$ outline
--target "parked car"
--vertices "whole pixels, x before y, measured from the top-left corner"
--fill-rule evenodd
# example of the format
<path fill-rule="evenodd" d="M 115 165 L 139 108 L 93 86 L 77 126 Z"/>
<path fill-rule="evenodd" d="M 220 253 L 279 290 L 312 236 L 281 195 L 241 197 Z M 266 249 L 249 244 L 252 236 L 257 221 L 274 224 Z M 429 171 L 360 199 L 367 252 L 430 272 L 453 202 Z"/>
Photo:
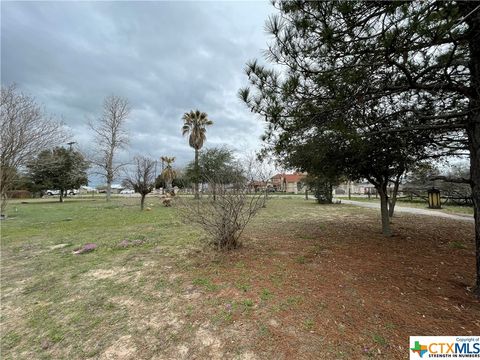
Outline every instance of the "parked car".
<path fill-rule="evenodd" d="M 125 189 L 121 191 L 120 190 L 120 194 L 133 194 L 135 193 L 134 190 L 129 189 Z"/>
<path fill-rule="evenodd" d="M 60 194 L 60 190 L 46 190 L 45 194 L 49 196 L 61 195 Z M 79 190 L 77 189 L 70 189 L 72 190 L 68 190 L 67 193 L 69 195 L 75 195 L 79 193 Z"/>

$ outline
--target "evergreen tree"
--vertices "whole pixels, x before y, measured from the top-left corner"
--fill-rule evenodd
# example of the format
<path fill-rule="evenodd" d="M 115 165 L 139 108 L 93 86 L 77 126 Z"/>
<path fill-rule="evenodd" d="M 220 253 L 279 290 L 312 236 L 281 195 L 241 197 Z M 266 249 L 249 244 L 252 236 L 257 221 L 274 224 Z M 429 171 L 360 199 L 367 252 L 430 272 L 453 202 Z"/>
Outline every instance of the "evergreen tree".
<path fill-rule="evenodd" d="M 88 179 L 87 172 L 89 164 L 80 152 L 73 150 L 69 150 L 62 147 L 57 147 L 51 150 L 44 150 L 32 161 L 27 165 L 28 171 L 28 175 L 35 187 L 43 190 L 50 189 L 60 190 L 60 196 L 59 201 L 63 203 L 63 198 L 68 190 L 77 189 L 83 185 L 88 185 Z"/>
<path fill-rule="evenodd" d="M 365 177 L 375 185 L 381 196 L 385 183 L 396 179 L 402 164 L 410 166 L 428 156 L 454 155 L 470 153 L 470 177 L 467 181 L 471 185 L 475 210 L 477 273 L 476 293 L 480 296 L 480 6 L 475 2 L 449 2 L 435 1 L 413 2 L 359 2 L 355 1 L 319 2 L 293 0 L 274 2 L 281 13 L 268 19 L 267 28 L 273 39 L 268 50 L 268 60 L 281 65 L 282 74 L 253 62 L 249 63 L 246 70 L 251 86 L 240 91 L 240 95 L 253 111 L 264 116 L 268 124 L 265 140 L 274 145 L 269 149 L 278 154 L 288 154 L 298 145 L 311 141 L 317 136 L 343 136 L 348 153 L 355 154 L 355 148 L 362 150 L 369 167 L 375 168 L 374 174 Z M 384 233 L 389 234 L 385 216 L 388 199 L 383 195 L 382 202 Z M 356 165 L 359 158 L 344 167 L 360 174 Z M 419 153 L 418 159 L 413 159 L 410 155 Z"/>

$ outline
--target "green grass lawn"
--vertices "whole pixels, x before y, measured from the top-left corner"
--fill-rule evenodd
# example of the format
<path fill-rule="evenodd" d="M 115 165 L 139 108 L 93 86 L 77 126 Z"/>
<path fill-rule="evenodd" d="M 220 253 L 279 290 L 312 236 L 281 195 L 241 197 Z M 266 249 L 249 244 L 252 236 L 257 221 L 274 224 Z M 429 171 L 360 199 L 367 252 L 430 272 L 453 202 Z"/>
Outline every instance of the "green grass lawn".
<path fill-rule="evenodd" d="M 369 270 L 360 284 L 356 280 L 361 272 L 352 261 L 359 254 L 359 267 L 405 252 L 385 250 L 385 255 L 377 255 L 378 244 L 389 244 L 379 234 L 378 211 L 343 205 L 321 206 L 298 197 L 273 199 L 246 230 L 244 248 L 228 254 L 217 254 L 203 246 L 205 235 L 191 224 L 182 222 L 175 209 L 161 206 L 160 199 L 151 197 L 145 201 L 151 211 L 140 212 L 138 198 L 115 198 L 110 204 L 101 199 L 71 199 L 62 204 L 55 201 L 41 200 L 14 201 L 9 204 L 9 218 L 1 223 L 1 303 L 2 359 L 157 359 L 222 358 L 245 359 L 334 358 L 370 358 L 390 351 L 390 358 L 402 358 L 395 342 L 411 330 L 408 324 L 416 324 L 416 318 L 393 325 L 397 308 L 384 319 L 365 308 L 364 303 L 380 301 L 374 308 L 386 303 L 380 294 L 370 298 L 365 286 L 371 287 Z M 469 224 L 458 223 L 458 231 L 451 236 L 461 245 L 454 249 L 460 256 L 471 248 Z M 400 217 L 396 226 L 398 247 L 417 250 L 406 243 L 414 235 L 417 229 L 405 228 Z M 75 256 L 72 250 L 86 243 L 96 243 L 99 247 L 91 253 Z M 454 276 L 468 276 L 467 263 L 463 258 Z M 461 326 L 464 319 L 436 320 L 440 328 L 451 321 Z M 445 237 L 445 259 L 451 259 L 450 237 Z M 412 293 L 416 310 L 421 311 L 420 295 Z M 379 282 L 392 265 L 388 262 L 378 277 Z M 456 223 L 443 223 L 448 231 L 455 231 Z M 130 241 L 130 247 L 118 246 L 124 240 Z M 442 240 L 432 232 L 438 248 Z M 408 271 L 415 271 L 416 255 Z M 407 221 L 405 226 L 413 226 L 414 221 Z"/>
<path fill-rule="evenodd" d="M 105 327 L 124 327 L 127 313 L 112 299 L 116 296 L 135 295 L 151 301 L 149 293 L 131 283 L 128 279 L 138 274 L 138 269 L 142 269 L 147 261 L 156 261 L 161 267 L 162 259 L 177 253 L 194 243 L 198 236 L 198 231 L 182 224 L 171 209 L 159 206 L 158 199 L 153 211 L 139 212 L 138 199 L 116 199 L 109 204 L 102 200 L 71 200 L 61 204 L 55 201 L 33 200 L 25 204 L 11 202 L 9 219 L 2 224 L 2 303 L 8 307 L 1 319 L 5 322 L 2 347 L 5 358 L 19 358 L 18 349 L 29 350 L 23 358 L 57 358 L 54 354 L 41 354 L 42 340 L 45 348 L 59 342 L 69 345 L 67 358 L 78 358 L 94 356 L 118 329 L 102 336 L 102 342 L 96 343 L 92 342 Z M 118 283 L 109 278 L 108 274 L 98 279 L 88 275 L 97 269 L 124 269 L 125 282 Z M 86 243 L 96 243 L 99 247 L 94 252 L 82 255 L 72 255 L 72 250 Z M 140 239 L 145 241 L 141 247 L 129 249 L 119 248 L 118 243 L 125 239 L 130 240 Z M 22 316 L 11 318 L 10 310 L 21 309 Z"/>

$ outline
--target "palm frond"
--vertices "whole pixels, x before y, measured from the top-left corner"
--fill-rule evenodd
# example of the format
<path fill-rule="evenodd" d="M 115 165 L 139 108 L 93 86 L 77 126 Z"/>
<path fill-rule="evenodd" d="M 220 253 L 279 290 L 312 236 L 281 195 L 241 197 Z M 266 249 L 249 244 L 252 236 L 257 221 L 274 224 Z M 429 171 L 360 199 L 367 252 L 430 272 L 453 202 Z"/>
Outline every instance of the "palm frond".
<path fill-rule="evenodd" d="M 185 124 L 184 126 L 183 124 L 182 131 L 182 136 L 184 136 L 190 132 L 191 127 L 189 125 Z"/>
<path fill-rule="evenodd" d="M 190 134 L 189 139 L 189 143 L 190 147 L 197 149 L 202 148 L 204 143 L 206 140 L 206 126 L 213 125 L 213 121 L 209 120 L 207 113 L 201 111 L 197 109 L 184 114 L 182 118 L 184 122 L 182 129 L 182 135 Z"/>

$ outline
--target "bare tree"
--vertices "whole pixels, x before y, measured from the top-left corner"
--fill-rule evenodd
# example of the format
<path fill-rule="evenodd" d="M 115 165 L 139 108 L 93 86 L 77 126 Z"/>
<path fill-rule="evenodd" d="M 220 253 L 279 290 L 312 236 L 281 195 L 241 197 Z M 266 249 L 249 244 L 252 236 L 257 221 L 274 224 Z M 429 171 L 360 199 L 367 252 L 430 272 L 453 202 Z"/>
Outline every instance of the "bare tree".
<path fill-rule="evenodd" d="M 236 248 L 241 244 L 239 239 L 246 226 L 264 205 L 265 199 L 262 193 L 256 194 L 248 194 L 246 183 L 240 187 L 237 185 L 233 187 L 223 185 L 216 188 L 216 200 L 214 201 L 212 195 L 198 200 L 186 199 L 180 199 L 176 201 L 178 207 L 182 216 L 183 221 L 199 225 L 206 233 L 210 235 L 211 244 L 218 250 L 231 250 Z"/>
<path fill-rule="evenodd" d="M 117 96 L 111 95 L 104 100 L 103 107 L 103 114 L 94 122 L 90 121 L 89 124 L 95 135 L 95 155 L 92 156 L 92 161 L 100 171 L 100 174 L 105 178 L 107 187 L 107 201 L 110 201 L 111 193 L 111 186 L 113 181 L 118 174 L 120 169 L 127 164 L 119 163 L 115 160 L 115 156 L 118 150 L 125 148 L 128 144 L 128 135 L 125 128 L 126 121 L 130 112 L 130 107 L 127 99 Z"/>
<path fill-rule="evenodd" d="M 59 145 L 67 140 L 68 137 L 64 131 L 61 123 L 53 121 L 35 101 L 31 96 L 18 92 L 15 85 L 11 85 L 6 87 L 2 86 L 1 90 L 0 113 L 0 173 L 1 213 L 4 217 L 7 203 L 7 194 L 17 173 L 26 163 L 43 150 Z"/>
<path fill-rule="evenodd" d="M 141 210 L 145 209 L 144 208 L 144 202 L 146 195 L 150 193 L 153 189 L 155 184 L 155 161 L 149 158 L 140 156 L 136 156 L 133 160 L 133 168 L 126 176 L 123 183 L 133 188 L 135 192 L 140 193 L 141 197 Z"/>
<path fill-rule="evenodd" d="M 275 168 L 268 159 L 264 158 L 260 158 L 255 152 L 248 152 L 243 156 L 241 161 L 244 173 L 250 185 L 255 184 L 253 183 L 258 182 L 263 185 L 263 191 L 265 199 L 264 206 L 266 205 L 266 201 L 268 196 L 268 187 L 270 179 L 274 176 L 275 172 Z"/>

